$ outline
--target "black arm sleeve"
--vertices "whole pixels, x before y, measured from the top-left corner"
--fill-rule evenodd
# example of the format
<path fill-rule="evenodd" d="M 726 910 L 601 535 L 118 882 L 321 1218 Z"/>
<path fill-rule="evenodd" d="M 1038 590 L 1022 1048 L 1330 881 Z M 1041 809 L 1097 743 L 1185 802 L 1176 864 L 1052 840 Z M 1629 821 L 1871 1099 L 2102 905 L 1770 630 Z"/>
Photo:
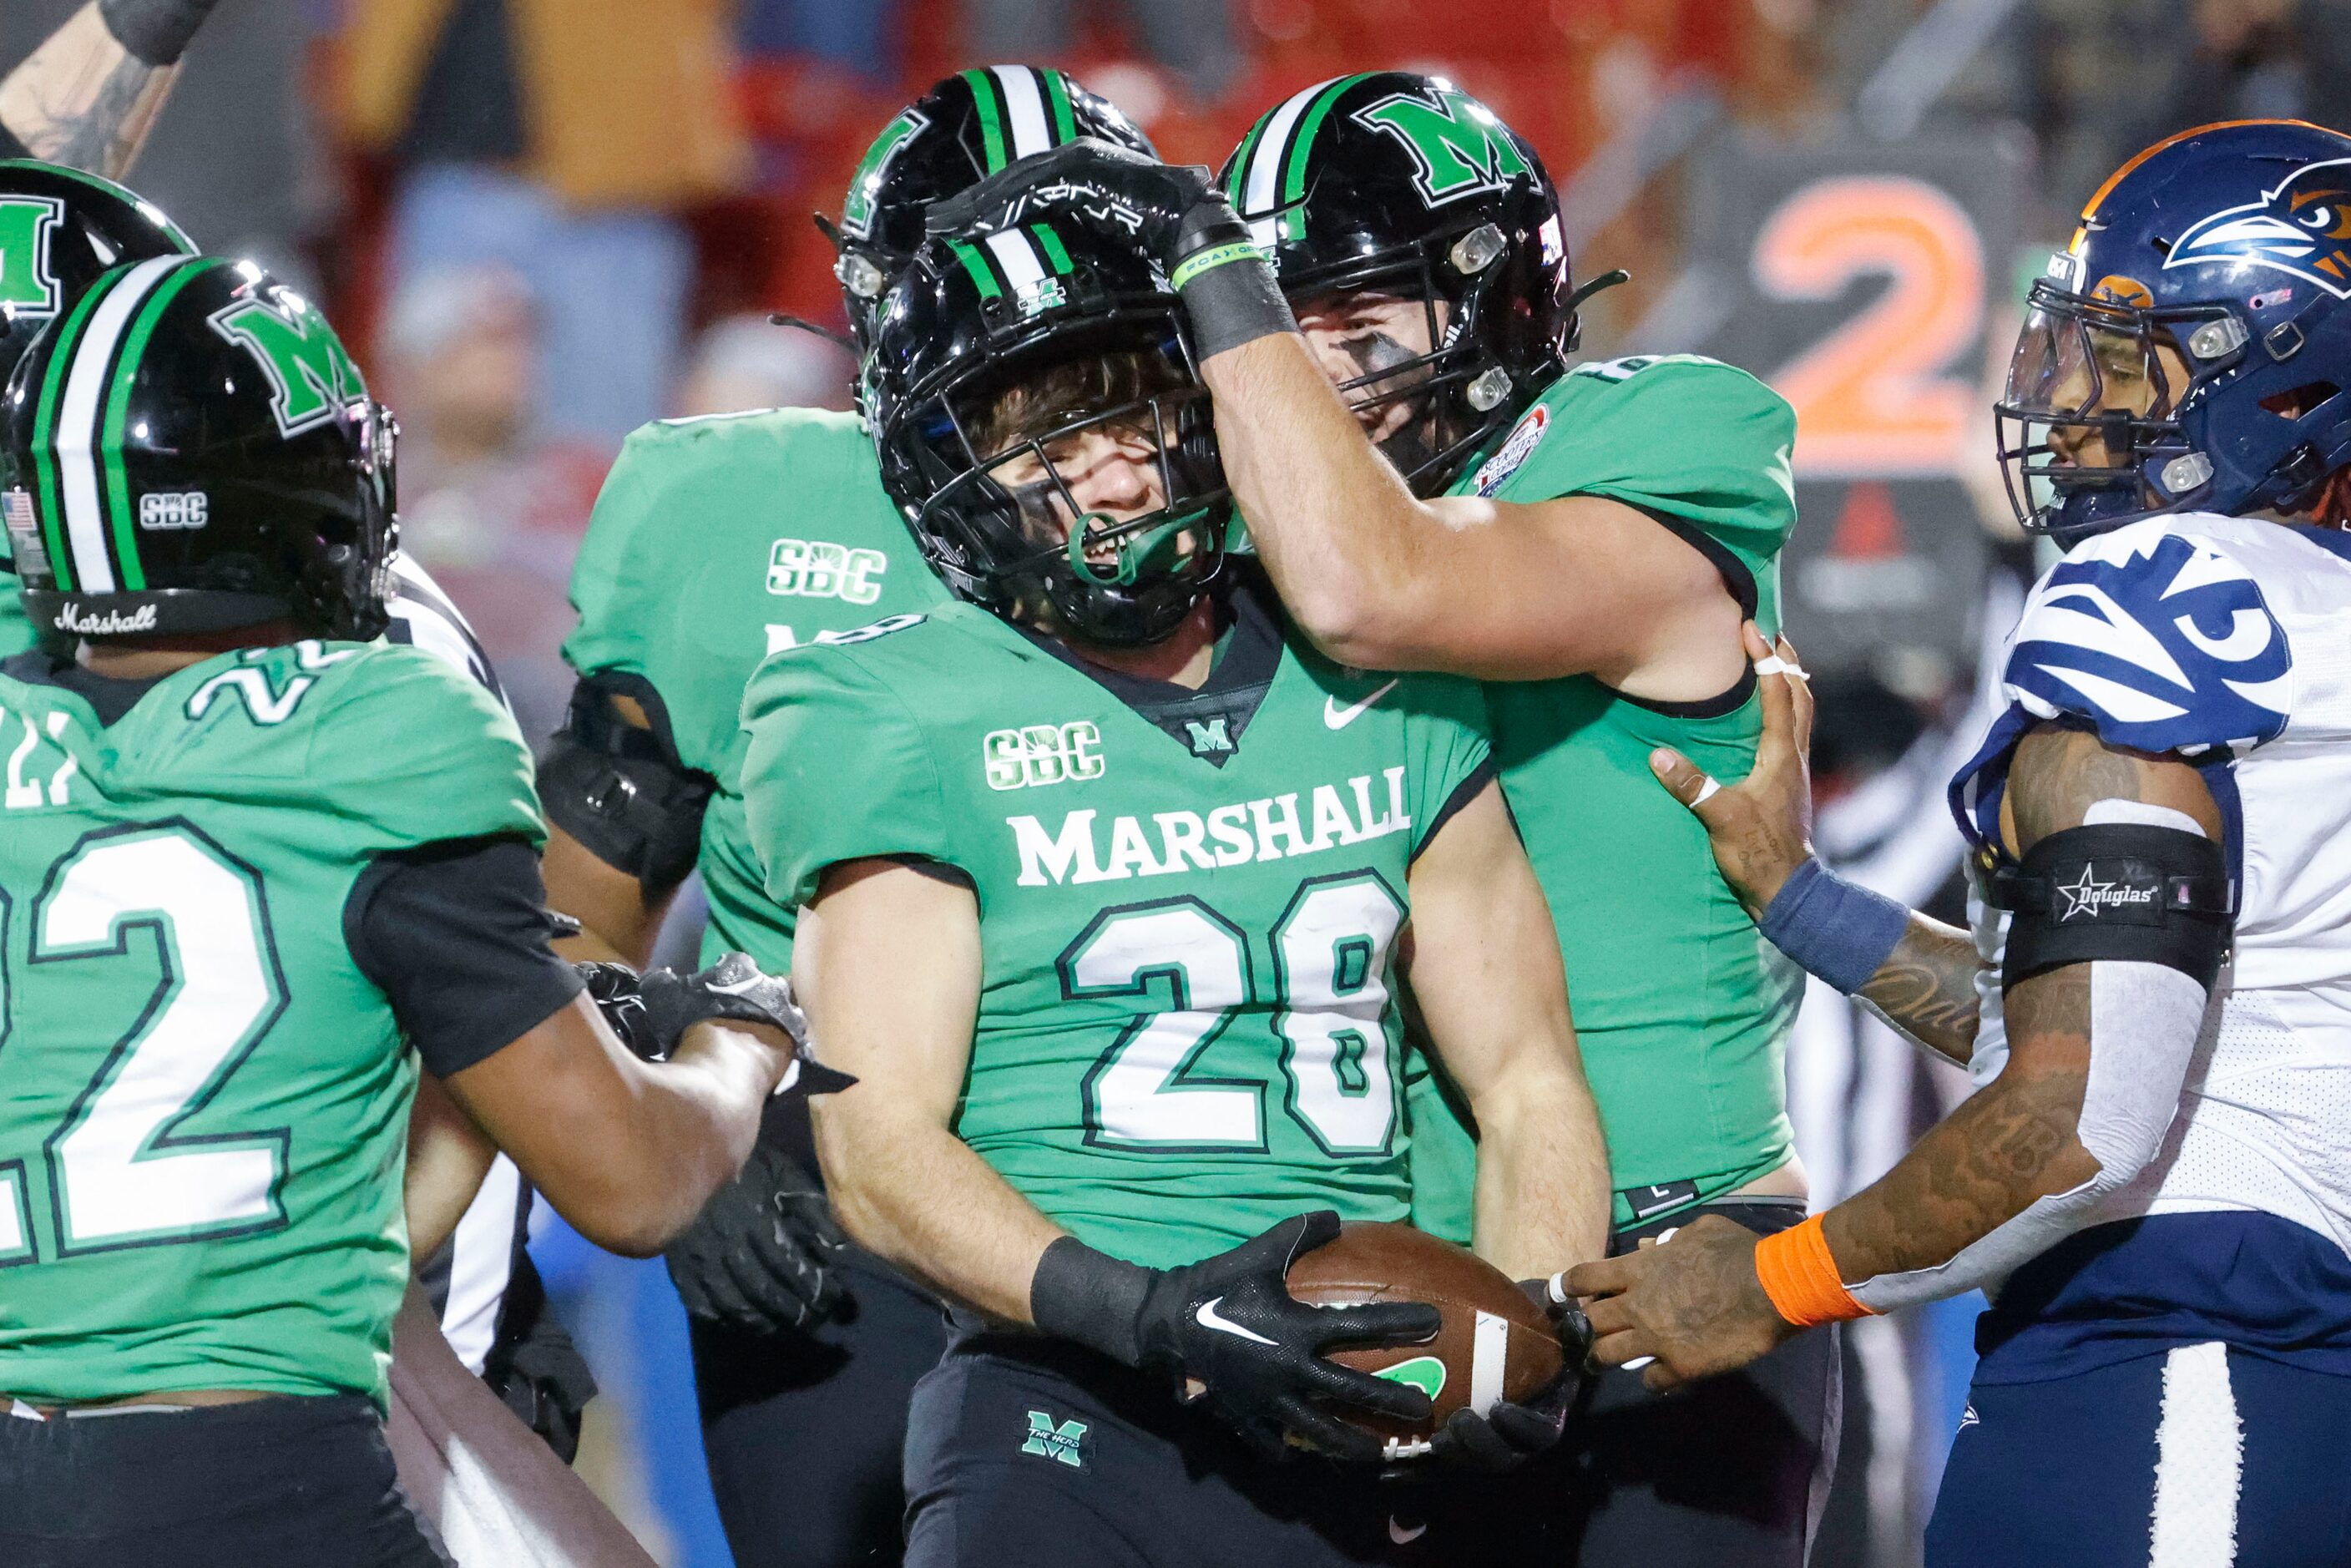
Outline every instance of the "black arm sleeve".
<path fill-rule="evenodd" d="M 388 997 L 400 1027 L 434 1074 L 444 1078 L 486 1059 L 569 1004 L 583 987 L 572 967 L 554 954 L 538 855 L 529 844 L 514 836 L 453 841 L 381 857 L 360 874 L 345 905 L 345 937 L 359 967 Z"/>
<path fill-rule="evenodd" d="M 538 788 L 549 819 L 607 864 L 636 877 L 649 903 L 671 891 L 692 871 L 697 855 L 703 817 L 715 787 L 708 776 L 686 768 L 678 755 L 664 705 L 648 681 L 623 672 L 600 671 L 581 677 L 575 689 L 566 727 L 556 734 L 538 766 Z M 627 722 L 613 705 L 616 695 L 636 700 L 652 722 L 650 730 Z"/>

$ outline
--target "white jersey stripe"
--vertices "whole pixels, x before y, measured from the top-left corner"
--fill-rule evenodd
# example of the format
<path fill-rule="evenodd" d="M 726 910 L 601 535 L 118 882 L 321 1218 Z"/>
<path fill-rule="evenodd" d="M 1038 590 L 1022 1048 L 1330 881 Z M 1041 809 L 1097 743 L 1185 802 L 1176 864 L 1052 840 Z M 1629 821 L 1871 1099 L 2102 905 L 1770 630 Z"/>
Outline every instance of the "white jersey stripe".
<path fill-rule="evenodd" d="M 2216 1342 L 2176 1348 L 2167 1354 L 2164 1369 L 2150 1534 L 2149 1568 L 2231 1568 L 2237 1556 L 2237 1511 L 2243 1452 L 2241 1426 L 2231 1382 L 2226 1344 Z"/>
<path fill-rule="evenodd" d="M 985 242 L 1003 272 L 1016 299 L 1026 298 L 1045 277 L 1045 267 L 1031 241 L 1022 230 L 1005 230 L 987 236 Z"/>
<path fill-rule="evenodd" d="M 188 258 L 175 254 L 138 264 L 99 306 L 87 327 L 69 371 L 54 432 L 68 540 L 77 587 L 89 593 L 112 592 L 119 586 L 107 553 L 107 528 L 95 446 L 108 386 L 110 363 L 134 312 L 164 277 Z"/>
<path fill-rule="evenodd" d="M 1275 209 L 1280 205 L 1280 173 L 1285 161 L 1284 155 L 1299 119 L 1314 98 L 1339 78 L 1332 78 L 1294 94 L 1273 111 L 1253 151 L 1242 193 L 1241 214 L 1249 219 L 1253 239 L 1270 254 L 1279 246 Z"/>
<path fill-rule="evenodd" d="M 1007 124 L 1011 135 L 1010 159 L 1016 160 L 1049 151 L 1052 144 L 1050 115 L 1042 87 L 1034 68 L 1018 66 L 996 66 L 991 70 L 1001 87 L 1007 111 Z"/>

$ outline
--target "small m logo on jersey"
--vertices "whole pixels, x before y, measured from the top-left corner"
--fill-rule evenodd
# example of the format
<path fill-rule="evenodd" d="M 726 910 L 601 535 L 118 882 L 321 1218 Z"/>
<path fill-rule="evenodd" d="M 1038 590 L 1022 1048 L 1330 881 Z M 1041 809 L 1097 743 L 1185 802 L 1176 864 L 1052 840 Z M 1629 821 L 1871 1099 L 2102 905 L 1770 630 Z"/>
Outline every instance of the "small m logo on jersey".
<path fill-rule="evenodd" d="M 1230 754 L 1235 751 L 1235 745 L 1229 734 L 1226 717 L 1216 717 L 1206 722 L 1184 721 L 1192 754 L 1198 758 Z"/>
<path fill-rule="evenodd" d="M 1032 1409 L 1027 1412 L 1028 1434 L 1019 1451 L 1023 1454 L 1050 1459 L 1072 1468 L 1084 1469 L 1083 1440 L 1089 1429 L 1088 1424 L 1072 1419 L 1056 1424 L 1050 1413 Z"/>

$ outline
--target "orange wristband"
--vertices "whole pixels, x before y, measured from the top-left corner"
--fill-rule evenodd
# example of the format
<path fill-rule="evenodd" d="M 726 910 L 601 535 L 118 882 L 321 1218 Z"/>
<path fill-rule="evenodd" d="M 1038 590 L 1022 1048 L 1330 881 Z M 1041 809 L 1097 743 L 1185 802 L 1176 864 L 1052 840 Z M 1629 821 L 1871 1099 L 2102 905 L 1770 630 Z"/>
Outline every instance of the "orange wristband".
<path fill-rule="evenodd" d="M 1797 1226 L 1761 1239 L 1755 1250 L 1758 1277 L 1771 1304 L 1788 1322 L 1799 1328 L 1874 1315 L 1873 1311 L 1855 1299 L 1845 1287 L 1826 1241 L 1821 1215 L 1812 1216 Z"/>

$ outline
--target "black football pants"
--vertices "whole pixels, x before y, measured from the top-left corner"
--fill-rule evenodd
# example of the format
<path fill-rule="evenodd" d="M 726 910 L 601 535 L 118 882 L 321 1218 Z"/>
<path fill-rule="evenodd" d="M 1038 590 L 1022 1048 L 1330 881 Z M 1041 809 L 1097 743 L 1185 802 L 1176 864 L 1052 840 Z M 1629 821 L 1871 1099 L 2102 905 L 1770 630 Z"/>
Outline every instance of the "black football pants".
<path fill-rule="evenodd" d="M 763 1335 L 690 1319 L 705 1450 L 720 1519 L 738 1568 L 889 1568 L 901 1559 L 904 1510 L 901 1470 L 909 1403 L 917 1380 L 937 1364 L 948 1336 L 940 1305 L 868 1254 L 852 1250 L 842 1267 L 847 1303 L 837 1316 L 803 1334 Z"/>
<path fill-rule="evenodd" d="M 0 1409 L 0 1563 L 10 1568 L 125 1568 L 148 1564 L 198 1568 L 447 1568 L 400 1489 L 379 1414 L 363 1396 L 259 1399 L 237 1405 L 28 1419 Z"/>

